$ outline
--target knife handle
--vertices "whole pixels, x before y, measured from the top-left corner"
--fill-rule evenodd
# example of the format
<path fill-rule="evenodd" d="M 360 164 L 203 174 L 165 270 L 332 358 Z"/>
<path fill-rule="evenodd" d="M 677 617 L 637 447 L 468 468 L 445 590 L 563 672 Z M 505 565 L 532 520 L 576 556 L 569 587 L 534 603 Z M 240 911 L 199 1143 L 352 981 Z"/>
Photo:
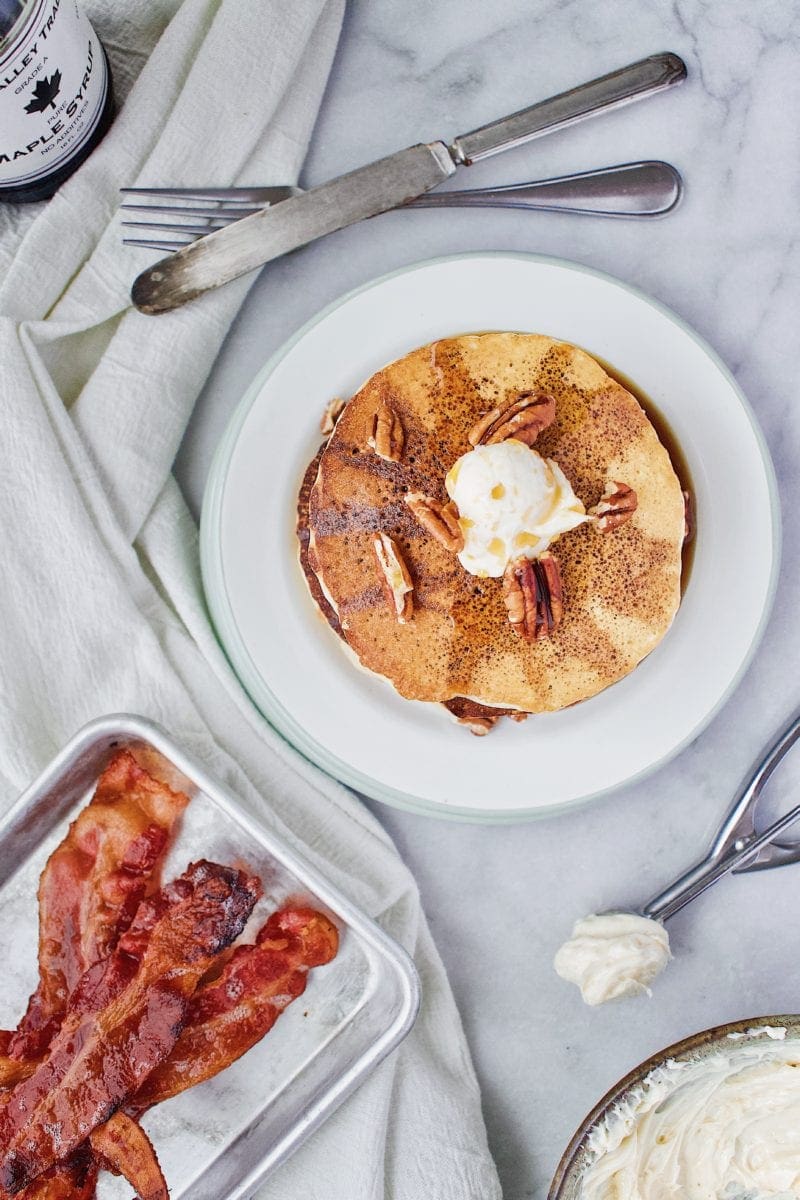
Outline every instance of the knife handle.
<path fill-rule="evenodd" d="M 683 81 L 686 77 L 686 66 L 678 55 L 667 52 L 654 55 L 529 107 L 456 138 L 450 147 L 450 152 L 458 163 L 467 165 L 590 117 L 650 95 Z"/>

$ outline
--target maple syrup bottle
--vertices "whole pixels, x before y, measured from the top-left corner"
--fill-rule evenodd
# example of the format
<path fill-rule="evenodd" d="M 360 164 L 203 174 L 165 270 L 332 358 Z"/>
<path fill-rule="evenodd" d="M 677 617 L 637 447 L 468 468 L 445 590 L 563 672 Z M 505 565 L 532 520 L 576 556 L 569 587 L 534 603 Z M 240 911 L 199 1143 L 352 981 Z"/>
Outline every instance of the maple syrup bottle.
<path fill-rule="evenodd" d="M 0 0 L 0 201 L 20 202 L 47 199 L 69 177 L 100 141 L 114 118 L 114 104 L 112 83 L 105 51 L 76 0 Z"/>

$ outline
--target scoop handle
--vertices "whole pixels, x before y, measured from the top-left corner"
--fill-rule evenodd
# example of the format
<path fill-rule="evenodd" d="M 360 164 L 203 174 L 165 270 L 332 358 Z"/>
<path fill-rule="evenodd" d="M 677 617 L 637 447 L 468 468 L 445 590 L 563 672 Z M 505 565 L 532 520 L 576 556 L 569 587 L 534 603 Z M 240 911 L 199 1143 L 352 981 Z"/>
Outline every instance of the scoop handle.
<path fill-rule="evenodd" d="M 768 868 L 800 861 L 800 845 L 786 845 L 775 841 L 779 835 L 800 819 L 800 805 L 790 810 L 760 834 L 755 828 L 755 812 L 760 796 L 774 771 L 800 738 L 800 713 L 797 713 L 782 731 L 754 767 L 738 794 L 723 822 L 706 857 L 647 903 L 640 911 L 645 916 L 662 922 L 669 918 L 729 872 Z"/>

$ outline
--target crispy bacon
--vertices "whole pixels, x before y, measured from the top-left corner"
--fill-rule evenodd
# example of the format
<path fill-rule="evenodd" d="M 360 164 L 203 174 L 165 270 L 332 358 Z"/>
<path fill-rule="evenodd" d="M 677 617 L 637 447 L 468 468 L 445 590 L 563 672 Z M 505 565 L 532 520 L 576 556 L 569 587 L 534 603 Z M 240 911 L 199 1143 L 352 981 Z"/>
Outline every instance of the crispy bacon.
<path fill-rule="evenodd" d="M 113 955 L 85 972 L 70 999 L 68 1011 L 45 1059 L 30 1078 L 16 1085 L 0 1112 L 0 1188 L 13 1195 L 80 1146 L 93 1130 L 134 1096 L 152 1070 L 168 1056 L 181 1032 L 190 998 L 217 954 L 239 936 L 261 891 L 259 881 L 235 869 L 200 861 L 173 883 L 143 903 Z"/>
<path fill-rule="evenodd" d="M 125 1176 L 142 1200 L 168 1200 L 168 1192 L 155 1151 L 136 1120 L 146 1108 L 217 1074 L 263 1037 L 286 1006 L 305 990 L 308 969 L 329 961 L 338 952 L 338 931 L 324 915 L 298 905 L 271 915 L 254 944 L 226 950 L 238 937 L 260 893 L 260 882 L 240 871 L 206 862 L 194 863 L 180 879 L 158 891 L 159 868 L 172 831 L 188 798 L 158 781 L 126 750 L 110 761 L 89 804 L 48 861 L 40 882 L 40 981 L 16 1032 L 0 1031 L 0 1196 L 18 1195 L 19 1200 L 94 1200 L 99 1168 Z"/>
<path fill-rule="evenodd" d="M 338 949 L 338 931 L 328 918 L 309 907 L 291 907 L 272 914 L 258 935 L 255 945 L 238 946 L 217 978 L 200 986 L 189 1005 L 185 1026 L 168 1058 L 154 1071 L 136 1095 L 132 1107 L 137 1113 L 218 1074 L 258 1042 L 269 1030 L 285 1007 L 305 990 L 308 969 L 331 961 Z"/>
<path fill-rule="evenodd" d="M 131 921 L 141 899 L 158 886 L 157 869 L 172 829 L 189 798 L 173 790 L 142 769 L 127 749 L 115 754 L 100 778 L 93 799 L 72 824 L 66 837 L 47 862 L 39 884 L 40 928 L 39 964 L 40 980 L 16 1033 L 9 1038 L 3 1052 L 19 1060 L 40 1058 L 60 1026 L 71 991 L 88 967 L 107 956 Z"/>
<path fill-rule="evenodd" d="M 94 1200 L 99 1167 L 86 1144 L 64 1162 L 58 1164 L 32 1181 L 22 1194 L 19 1200 Z"/>
<path fill-rule="evenodd" d="M 4 1056 L 0 1058 L 0 1089 L 6 1089 L 27 1078 L 32 1074 L 38 1064 L 36 1061 L 24 1061 Z"/>
<path fill-rule="evenodd" d="M 139 1124 L 121 1112 L 117 1112 L 108 1122 L 94 1130 L 90 1138 L 91 1148 L 100 1164 L 118 1175 L 122 1175 L 132 1186 L 139 1200 L 169 1200 L 169 1192 L 153 1146 Z"/>

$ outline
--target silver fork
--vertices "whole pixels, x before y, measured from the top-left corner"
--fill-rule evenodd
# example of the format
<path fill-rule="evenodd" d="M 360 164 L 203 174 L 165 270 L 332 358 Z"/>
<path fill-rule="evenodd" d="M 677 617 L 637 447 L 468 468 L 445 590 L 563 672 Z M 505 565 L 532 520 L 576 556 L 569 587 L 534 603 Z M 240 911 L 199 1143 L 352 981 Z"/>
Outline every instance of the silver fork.
<path fill-rule="evenodd" d="M 566 176 L 491 188 L 430 192 L 409 202 L 405 207 L 421 208 L 444 207 L 494 207 L 568 212 L 610 217 L 655 217 L 669 212 L 679 203 L 683 188 L 681 176 L 671 164 L 655 160 L 634 162 Z M 124 244 L 166 251 L 177 250 L 210 232 L 302 192 L 300 188 L 285 186 L 259 188 L 122 188 L 123 195 L 134 198 L 120 204 L 124 211 L 147 214 L 145 219 L 122 220 L 122 226 L 151 231 L 152 237 L 124 237 Z M 159 203 L 142 203 L 139 198 L 154 197 Z"/>

